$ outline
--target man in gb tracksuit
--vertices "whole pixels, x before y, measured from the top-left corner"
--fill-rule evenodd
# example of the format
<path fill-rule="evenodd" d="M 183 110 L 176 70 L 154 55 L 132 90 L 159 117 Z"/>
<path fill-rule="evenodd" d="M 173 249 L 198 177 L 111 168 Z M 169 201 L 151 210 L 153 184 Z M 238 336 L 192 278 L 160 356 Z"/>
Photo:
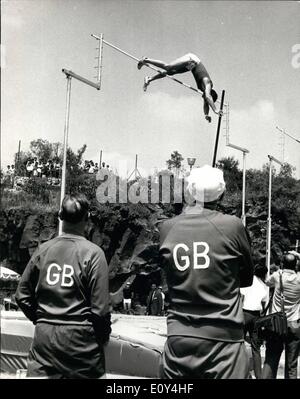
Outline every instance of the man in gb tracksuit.
<path fill-rule="evenodd" d="M 105 256 L 102 250 L 84 237 L 85 226 L 89 215 L 88 210 L 89 204 L 85 196 L 81 195 L 68 196 L 64 198 L 59 216 L 63 223 L 63 234 L 39 246 L 26 267 L 21 279 L 17 290 L 16 299 L 18 304 L 24 313 L 35 325 L 34 339 L 29 353 L 27 377 L 53 378 L 99 378 L 105 375 L 105 367 L 104 346 L 108 342 L 111 330 L 111 321 L 108 285 L 108 268 Z"/>
<path fill-rule="evenodd" d="M 207 166 L 193 169 L 187 180 L 187 191 L 195 202 L 185 208 L 182 214 L 162 223 L 160 227 L 160 252 L 162 263 L 166 276 L 170 301 L 170 306 L 167 320 L 168 336 L 163 356 L 163 378 L 208 378 L 238 379 L 249 378 L 249 364 L 243 336 L 243 315 L 240 291 L 240 287 L 251 286 L 253 278 L 253 268 L 248 237 L 242 222 L 236 217 L 223 214 L 216 210 L 218 201 L 222 198 L 225 188 L 222 170 Z"/>

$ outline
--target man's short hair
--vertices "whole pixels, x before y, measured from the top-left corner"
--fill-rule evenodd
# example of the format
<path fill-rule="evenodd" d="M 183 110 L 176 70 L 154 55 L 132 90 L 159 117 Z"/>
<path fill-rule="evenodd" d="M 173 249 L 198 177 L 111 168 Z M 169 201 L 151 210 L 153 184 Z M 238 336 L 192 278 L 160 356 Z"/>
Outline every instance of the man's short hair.
<path fill-rule="evenodd" d="M 78 194 L 74 195 L 66 195 L 63 200 L 61 208 L 59 215 L 60 219 L 73 224 L 79 223 L 87 217 L 89 209 L 89 202 L 84 194 Z"/>
<path fill-rule="evenodd" d="M 296 268 L 297 262 L 297 258 L 293 254 L 287 253 L 283 255 L 282 262 L 283 268 L 288 269 L 295 270 Z"/>
<path fill-rule="evenodd" d="M 216 102 L 218 98 L 218 95 L 214 89 L 211 89 L 211 95 L 212 97 L 214 102 Z"/>
<path fill-rule="evenodd" d="M 263 280 L 265 278 L 268 271 L 267 267 L 265 265 L 257 264 L 256 266 L 255 264 L 254 271 L 254 275 L 262 279 Z"/>

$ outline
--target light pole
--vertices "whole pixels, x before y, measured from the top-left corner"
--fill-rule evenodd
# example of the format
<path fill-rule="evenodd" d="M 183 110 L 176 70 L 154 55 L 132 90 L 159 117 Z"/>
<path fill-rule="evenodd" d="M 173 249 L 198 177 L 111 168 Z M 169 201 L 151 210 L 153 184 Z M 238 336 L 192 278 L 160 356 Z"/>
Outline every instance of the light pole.
<path fill-rule="evenodd" d="M 190 171 L 191 171 L 193 166 L 194 166 L 196 159 L 197 158 L 187 158 L 187 162 L 190 167 Z"/>
<path fill-rule="evenodd" d="M 281 162 L 272 156 L 268 154 L 269 162 L 269 184 L 268 205 L 268 209 L 267 230 L 267 245 L 266 249 L 267 255 L 266 262 L 266 266 L 268 270 L 268 277 L 270 273 L 270 268 L 271 248 L 271 221 L 272 223 L 271 216 L 271 209 L 272 189 L 272 162 L 275 162 L 282 166 L 282 162 Z"/>

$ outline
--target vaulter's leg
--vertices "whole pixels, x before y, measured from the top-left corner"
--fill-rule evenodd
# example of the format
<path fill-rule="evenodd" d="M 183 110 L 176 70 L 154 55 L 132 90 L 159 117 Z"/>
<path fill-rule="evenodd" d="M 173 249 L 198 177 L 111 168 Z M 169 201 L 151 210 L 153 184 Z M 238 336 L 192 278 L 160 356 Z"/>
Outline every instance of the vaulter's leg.
<path fill-rule="evenodd" d="M 162 61 L 148 58 L 147 57 L 143 57 L 138 63 L 137 65 L 138 69 L 141 69 L 143 65 L 149 64 L 166 70 L 168 64 Z"/>
<path fill-rule="evenodd" d="M 164 78 L 167 74 L 167 72 L 161 72 L 151 77 L 147 76 L 144 79 L 144 84 L 143 88 L 145 92 L 146 91 L 148 86 L 152 81 Z"/>

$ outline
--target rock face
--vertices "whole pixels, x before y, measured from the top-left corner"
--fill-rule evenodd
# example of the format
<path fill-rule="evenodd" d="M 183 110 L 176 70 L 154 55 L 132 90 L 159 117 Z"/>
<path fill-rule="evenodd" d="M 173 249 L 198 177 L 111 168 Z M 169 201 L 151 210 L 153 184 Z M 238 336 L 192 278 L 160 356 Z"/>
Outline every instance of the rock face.
<path fill-rule="evenodd" d="M 94 204 L 91 211 L 91 217 L 86 230 L 86 237 L 104 250 L 109 267 L 110 291 L 115 294 L 116 301 L 120 301 L 122 287 L 128 279 L 135 284 L 140 296 L 147 291 L 152 282 L 162 284 L 164 280 L 160 270 L 158 253 L 159 243 L 159 235 L 157 225 L 162 219 L 173 216 L 181 211 L 181 207 L 144 204 L 130 204 L 108 205 Z M 0 213 L 0 261 L 5 260 L 7 266 L 21 274 L 33 252 L 38 245 L 55 237 L 58 229 L 58 220 L 57 213 L 38 212 L 34 214 L 22 209 L 13 209 Z M 266 209 L 258 204 L 247 203 L 247 228 L 252 241 L 254 262 L 265 262 L 267 216 Z M 291 243 L 290 231 L 280 221 L 274 219 L 272 229 L 272 262 L 277 262 L 280 258 L 284 247 L 288 247 Z M 221 206 L 222 211 L 239 217 L 241 212 L 240 202 L 236 203 L 229 201 Z"/>

